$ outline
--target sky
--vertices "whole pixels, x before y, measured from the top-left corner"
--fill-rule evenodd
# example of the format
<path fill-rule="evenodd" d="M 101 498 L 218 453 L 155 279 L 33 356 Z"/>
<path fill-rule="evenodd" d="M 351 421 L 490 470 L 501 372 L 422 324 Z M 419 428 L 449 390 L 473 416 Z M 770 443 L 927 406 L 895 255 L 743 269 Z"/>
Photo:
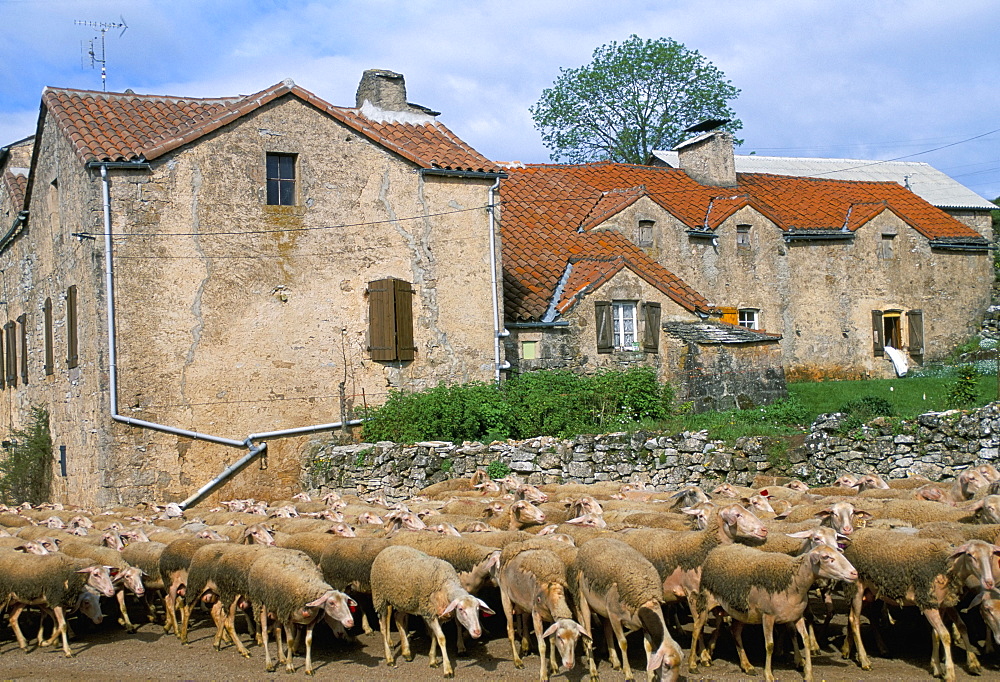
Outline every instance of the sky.
<path fill-rule="evenodd" d="M 49 86 L 102 90 L 101 72 L 88 55 L 92 40 L 100 58 L 100 29 L 82 23 L 126 24 L 128 29 L 111 28 L 103 35 L 108 90 L 179 96 L 218 97 L 257 92 L 288 78 L 336 106 L 353 106 L 360 74 L 370 67 L 404 73 L 409 100 L 442 112 L 439 119 L 473 147 L 494 161 L 547 162 L 550 158 L 528 110 L 564 69 L 588 64 L 596 47 L 637 35 L 644 39 L 671 38 L 709 59 L 742 93 L 731 105 L 743 124 L 739 153 L 927 162 L 989 200 L 1000 196 L 1000 2 L 993 0 L 579 0 L 322 0 L 0 0 L 0 146 L 34 134 L 42 88 Z"/>

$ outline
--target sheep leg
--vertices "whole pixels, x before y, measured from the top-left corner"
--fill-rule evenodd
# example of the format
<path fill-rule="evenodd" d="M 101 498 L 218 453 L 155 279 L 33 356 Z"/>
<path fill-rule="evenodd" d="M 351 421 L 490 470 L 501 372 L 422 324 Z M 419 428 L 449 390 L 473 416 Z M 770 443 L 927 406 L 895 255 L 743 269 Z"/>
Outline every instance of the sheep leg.
<path fill-rule="evenodd" d="M 522 613 L 518 615 L 518 628 L 520 639 L 520 652 L 523 657 L 530 653 L 528 634 L 527 615 Z"/>
<path fill-rule="evenodd" d="M 804 660 L 803 675 L 805 682 L 812 682 L 811 644 L 808 631 L 805 622 L 804 618 L 800 618 L 795 622 L 795 627 L 802 639 Z M 798 644 L 796 640 L 796 652 L 798 648 Z"/>
<path fill-rule="evenodd" d="M 19 618 L 21 613 L 25 607 L 23 604 L 18 603 L 11 611 L 8 619 L 12 630 L 14 631 L 19 648 L 27 650 L 27 641 L 22 632 L 19 626 Z"/>
<path fill-rule="evenodd" d="M 604 620 L 603 629 L 606 647 L 608 651 L 609 657 L 613 670 L 617 670 L 621 668 L 621 664 L 618 658 L 618 654 L 613 639 L 614 632 L 609 618 Z"/>
<path fill-rule="evenodd" d="M 861 638 L 860 625 L 861 611 L 863 603 L 864 591 L 864 586 L 858 584 L 849 613 L 849 626 L 850 632 L 845 642 L 844 647 L 845 659 L 850 657 L 849 641 L 852 635 L 857 650 L 859 666 L 864 670 L 871 670 L 871 664 L 869 660 Z"/>
<path fill-rule="evenodd" d="M 731 627 L 731 631 L 735 641 L 740 662 L 741 670 L 746 674 L 751 675 L 755 675 L 756 671 L 754 667 L 749 661 L 745 651 L 742 635 L 743 633 L 744 623 L 738 620 L 734 620 Z"/>
<path fill-rule="evenodd" d="M 457 653 L 460 654 L 465 652 L 466 648 L 464 640 L 463 628 L 460 623 L 456 619 L 455 623 L 456 629 L 456 645 Z"/>
<path fill-rule="evenodd" d="M 628 646 L 623 627 L 620 619 L 609 613 L 609 618 L 610 626 L 616 637 L 621 653 L 621 664 L 625 677 L 626 682 L 634 680 L 634 675 L 630 666 L 628 658 Z"/>
<path fill-rule="evenodd" d="M 402 611 L 396 610 L 394 616 L 397 629 L 400 635 L 401 645 L 401 654 L 407 662 L 412 662 L 414 659 L 414 653 L 412 652 L 408 636 L 408 614 Z"/>
<path fill-rule="evenodd" d="M 267 672 L 272 672 L 276 669 L 276 664 L 272 662 L 269 651 L 268 634 L 268 619 L 266 607 L 262 606 L 260 610 L 260 625 L 261 629 L 260 633 L 261 639 L 265 652 L 265 668 Z"/>
<path fill-rule="evenodd" d="M 125 589 L 121 589 L 116 592 L 116 598 L 119 605 L 122 618 L 119 624 L 123 625 L 128 633 L 134 633 L 138 628 L 130 621 L 125 602 Z"/>
<path fill-rule="evenodd" d="M 285 640 L 287 645 L 286 668 L 286 672 L 290 674 L 295 672 L 295 667 L 293 662 L 294 652 L 297 642 L 298 637 L 295 623 L 290 623 L 283 624 L 283 628 L 285 636 Z M 279 650 L 280 652 L 280 643 Z M 280 630 L 279 635 L 280 638 Z"/>
<path fill-rule="evenodd" d="M 695 620 L 692 631 L 691 646 L 691 651 L 689 657 L 688 668 L 691 673 L 697 672 L 698 668 L 698 659 L 697 661 L 698 645 L 702 631 L 707 620 L 710 610 L 706 608 L 700 612 Z"/>
<path fill-rule="evenodd" d="M 534 608 L 531 614 L 539 652 L 540 662 L 540 674 L 539 678 L 540 682 L 546 682 L 549 678 L 549 662 L 546 650 L 546 643 L 542 635 L 544 631 L 544 624 L 540 613 Z M 552 647 L 554 652 L 555 646 Z"/>
<path fill-rule="evenodd" d="M 315 628 L 315 621 L 306 626 L 305 638 L 305 656 L 306 660 L 305 667 L 305 674 L 312 676 L 315 673 L 312 667 L 311 652 L 314 626 Z"/>
<path fill-rule="evenodd" d="M 390 604 L 386 604 L 378 609 L 378 617 L 384 645 L 386 662 L 389 667 L 395 666 L 395 659 L 391 641 L 391 628 L 390 617 L 392 608 Z"/>
<path fill-rule="evenodd" d="M 444 673 L 445 678 L 454 678 L 454 670 L 448 656 L 445 637 L 439 621 L 436 617 L 424 618 L 432 637 L 431 646 L 432 657 L 434 654 L 434 649 L 435 641 L 440 648 L 442 657 Z M 435 659 L 432 659 L 431 666 L 436 668 Z"/>
<path fill-rule="evenodd" d="M 945 613 L 952 621 L 953 627 L 957 631 L 961 646 L 967 651 L 967 664 L 970 674 L 976 675 L 980 674 L 982 669 L 978 659 L 978 653 L 977 649 L 970 639 L 966 625 L 956 609 L 954 607 L 946 609 Z"/>
<path fill-rule="evenodd" d="M 943 677 L 944 682 L 955 682 L 955 671 L 951 651 L 951 636 L 938 609 L 925 609 L 924 614 L 934 631 L 934 641 L 931 665 L 933 675 Z M 938 642 L 944 650 L 945 658 L 945 667 L 943 675 L 940 666 L 938 647 Z"/>
<path fill-rule="evenodd" d="M 505 590 L 501 590 L 501 600 L 502 606 L 507 622 L 507 629 L 508 639 L 511 646 L 515 669 L 521 669 L 525 666 L 515 643 L 514 622 L 515 614 L 513 605 L 510 597 Z"/>
<path fill-rule="evenodd" d="M 240 598 L 238 596 L 233 602 L 229 609 L 225 614 L 223 624 L 225 629 L 224 632 L 227 633 L 241 655 L 247 658 L 250 658 L 250 653 L 242 643 L 235 630 L 235 614 L 238 608 Z"/>
<path fill-rule="evenodd" d="M 774 682 L 774 677 L 772 671 L 772 661 L 774 646 L 774 631 L 775 617 L 765 613 L 762 617 L 762 621 L 764 633 L 766 657 L 765 668 L 765 682 Z"/>
<path fill-rule="evenodd" d="M 592 634 L 591 625 L 591 611 L 588 601 L 581 595 L 574 595 L 577 604 L 576 608 L 578 621 L 581 626 L 588 635 Z M 594 659 L 593 642 L 592 636 L 584 637 L 584 650 L 588 665 L 591 682 L 596 682 L 599 678 L 596 663 Z"/>

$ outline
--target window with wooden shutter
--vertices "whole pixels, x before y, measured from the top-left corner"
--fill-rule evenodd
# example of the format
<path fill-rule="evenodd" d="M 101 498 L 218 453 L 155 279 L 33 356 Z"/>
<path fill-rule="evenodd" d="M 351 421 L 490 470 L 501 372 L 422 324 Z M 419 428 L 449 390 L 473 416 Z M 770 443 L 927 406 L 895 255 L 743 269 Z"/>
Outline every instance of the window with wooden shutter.
<path fill-rule="evenodd" d="M 737 326 L 738 324 L 738 309 L 734 307 L 721 307 L 720 310 L 722 314 L 721 318 L 721 322 Z"/>
<path fill-rule="evenodd" d="M 369 282 L 367 291 L 369 298 L 369 350 L 371 359 L 377 361 L 409 361 L 414 359 L 416 348 L 414 344 L 412 306 L 413 286 L 408 282 L 393 277 Z"/>
<path fill-rule="evenodd" d="M 6 357 L 5 370 L 7 386 L 16 387 L 17 379 L 16 325 L 12 322 L 9 322 L 4 325 L 4 334 Z"/>
<path fill-rule="evenodd" d="M 660 330 L 661 307 L 659 303 L 649 302 L 643 304 L 643 351 L 649 353 L 657 353 L 658 349 Z"/>
<path fill-rule="evenodd" d="M 28 363 L 27 340 L 27 318 L 26 314 L 22 314 L 17 318 L 17 322 L 19 334 L 20 350 L 20 359 L 19 368 L 21 383 L 28 384 Z"/>
<path fill-rule="evenodd" d="M 596 337 L 597 353 L 610 353 L 614 350 L 612 308 L 612 304 L 608 301 L 595 301 L 595 308 Z"/>
<path fill-rule="evenodd" d="M 53 332 L 52 301 L 47 296 L 43 306 L 44 334 L 44 374 L 48 376 L 54 374 L 54 355 Z"/>
<path fill-rule="evenodd" d="M 908 350 L 911 355 L 924 355 L 924 341 L 923 318 L 922 310 L 911 310 L 906 313 L 907 317 L 908 335 Z"/>
<path fill-rule="evenodd" d="M 880 357 L 884 355 L 884 337 L 883 312 L 879 310 L 871 310 L 872 324 L 873 348 L 874 354 Z"/>
<path fill-rule="evenodd" d="M 74 368 L 78 366 L 78 340 L 77 317 L 77 288 L 75 284 L 67 288 L 66 295 L 66 323 L 67 345 L 67 354 L 66 359 L 68 368 Z"/>

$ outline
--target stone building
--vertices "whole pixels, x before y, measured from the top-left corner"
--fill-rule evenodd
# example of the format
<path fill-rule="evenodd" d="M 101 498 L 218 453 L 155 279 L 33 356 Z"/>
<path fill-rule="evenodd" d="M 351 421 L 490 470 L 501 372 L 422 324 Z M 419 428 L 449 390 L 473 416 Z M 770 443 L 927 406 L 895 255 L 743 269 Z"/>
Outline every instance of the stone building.
<path fill-rule="evenodd" d="M 506 344 L 510 363 L 572 365 L 589 371 L 608 363 L 651 362 L 636 340 L 621 333 L 623 321 L 635 323 L 645 348 L 677 332 L 663 323 L 711 319 L 770 334 L 780 348 L 779 363 L 789 378 L 823 377 L 838 378 L 887 377 L 894 373 L 885 347 L 900 350 L 911 365 L 938 359 L 975 332 L 988 306 L 993 275 L 989 241 L 977 231 L 894 182 L 849 181 L 737 172 L 730 135 L 716 131 L 701 135 L 677 147 L 680 168 L 601 163 L 578 165 L 510 165 L 502 190 L 506 326 L 514 332 Z M 670 356 L 657 361 L 665 379 L 685 364 Z M 575 251 L 600 251 L 602 271 Z M 612 309 L 612 338 L 603 330 L 601 310 Z M 646 299 L 660 304 L 658 319 L 644 313 Z M 599 355 L 602 338 L 611 342 Z M 760 367 L 751 357 L 742 364 Z M 624 264 L 612 273 L 610 263 Z"/>
<path fill-rule="evenodd" d="M 295 491 L 304 435 L 349 420 L 360 408 L 382 402 L 391 389 L 416 390 L 443 382 L 494 381 L 503 367 L 497 243 L 489 208 L 501 170 L 454 135 L 429 109 L 407 102 L 402 75 L 368 70 L 359 86 L 356 107 L 336 107 L 288 80 L 252 95 L 212 99 L 45 88 L 35 136 L 0 150 L 0 214 L 6 222 L 0 244 L 0 275 L 4 305 L 2 418 L 4 429 L 23 427 L 33 404 L 48 408 L 54 445 L 64 454 L 65 472 L 56 469 L 55 498 L 86 504 L 185 499 L 235 460 L 238 468 L 260 460 L 224 488 L 226 495 L 273 497 Z"/>

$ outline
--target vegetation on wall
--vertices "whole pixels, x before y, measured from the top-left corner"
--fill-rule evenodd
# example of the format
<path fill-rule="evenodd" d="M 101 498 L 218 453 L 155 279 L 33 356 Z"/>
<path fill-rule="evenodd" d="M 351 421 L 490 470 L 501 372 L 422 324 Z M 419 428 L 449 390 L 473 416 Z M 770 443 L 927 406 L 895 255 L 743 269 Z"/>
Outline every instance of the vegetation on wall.
<path fill-rule="evenodd" d="M 31 410 L 31 421 L 28 429 L 12 431 L 10 438 L 4 445 L 5 452 L 0 455 L 0 500 L 7 504 L 15 504 L 26 502 L 36 505 L 49 500 L 50 496 L 52 469 L 52 443 L 49 426 L 49 413 L 45 408 L 36 406 Z"/>

